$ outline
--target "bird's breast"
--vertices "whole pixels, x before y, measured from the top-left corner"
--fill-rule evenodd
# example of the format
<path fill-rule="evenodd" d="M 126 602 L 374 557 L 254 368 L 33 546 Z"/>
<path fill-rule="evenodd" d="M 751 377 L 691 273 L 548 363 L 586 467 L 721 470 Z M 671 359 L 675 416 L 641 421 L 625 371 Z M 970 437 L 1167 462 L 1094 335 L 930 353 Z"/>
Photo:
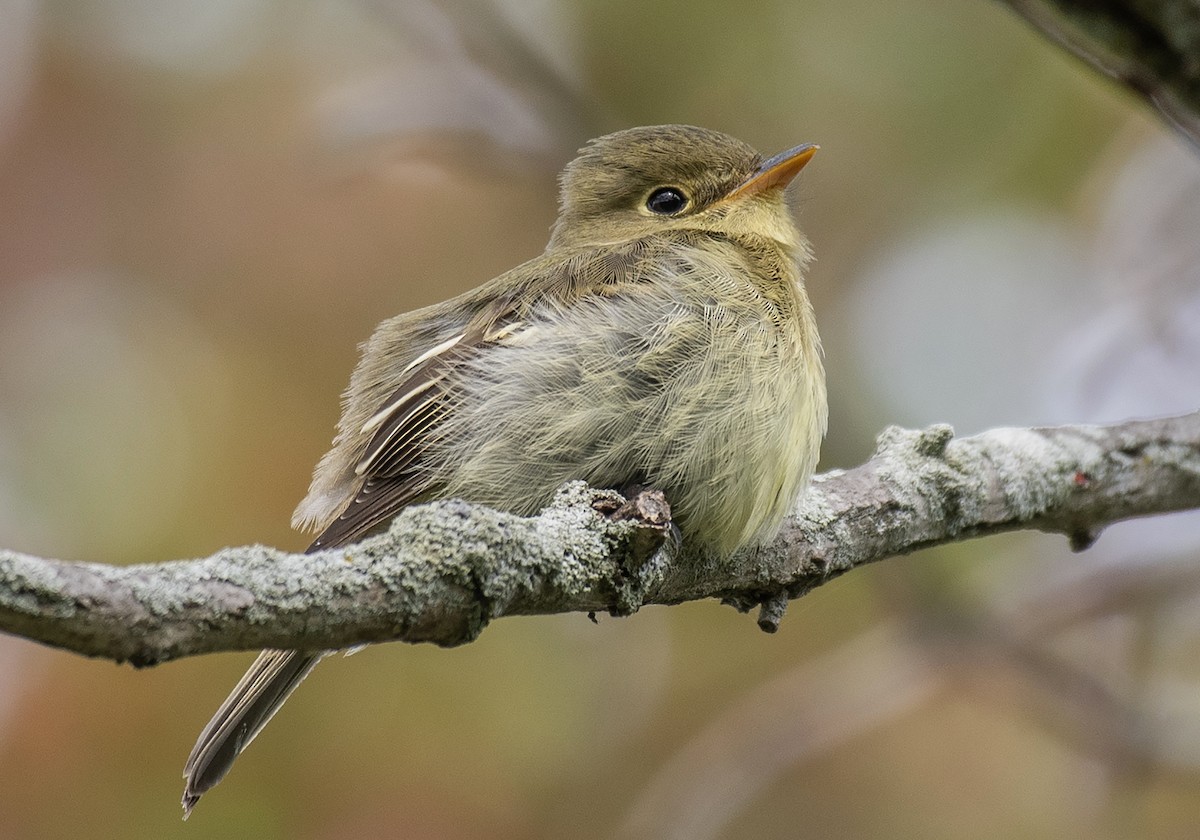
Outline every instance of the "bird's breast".
<path fill-rule="evenodd" d="M 802 289 L 793 282 L 794 308 L 765 295 L 743 259 L 724 251 L 678 249 L 601 294 L 585 295 L 565 306 L 557 300 L 531 306 L 521 325 L 466 361 L 456 371 L 454 412 L 439 436 L 447 442 L 436 454 L 448 493 L 526 513 L 537 511 L 564 481 L 581 478 L 597 486 L 620 487 L 636 481 L 663 489 L 686 537 L 726 552 L 775 530 L 813 468 L 824 415 L 823 379 Z"/>

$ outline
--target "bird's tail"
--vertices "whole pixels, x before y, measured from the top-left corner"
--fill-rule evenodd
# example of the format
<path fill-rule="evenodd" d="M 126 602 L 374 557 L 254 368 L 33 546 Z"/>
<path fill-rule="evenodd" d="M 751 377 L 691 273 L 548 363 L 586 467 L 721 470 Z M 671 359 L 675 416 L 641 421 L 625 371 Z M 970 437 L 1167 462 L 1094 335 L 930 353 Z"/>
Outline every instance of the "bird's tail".
<path fill-rule="evenodd" d="M 264 650 L 236 686 L 201 733 L 185 765 L 184 774 L 186 781 L 182 802 L 186 819 L 199 798 L 223 778 L 236 758 L 273 716 L 289 696 L 325 654 L 282 650 Z"/>

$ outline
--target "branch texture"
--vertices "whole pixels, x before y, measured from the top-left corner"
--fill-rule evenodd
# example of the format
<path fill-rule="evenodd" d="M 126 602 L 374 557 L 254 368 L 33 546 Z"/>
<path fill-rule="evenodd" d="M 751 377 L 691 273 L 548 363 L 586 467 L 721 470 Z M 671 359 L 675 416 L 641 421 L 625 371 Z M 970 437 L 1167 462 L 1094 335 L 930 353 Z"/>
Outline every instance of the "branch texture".
<path fill-rule="evenodd" d="M 1200 148 L 1200 5 L 1193 0 L 1031 0 L 1007 0 L 1008 4 L 1046 35 L 1097 69 L 1122 83 L 1147 100 L 1182 134 Z"/>
<path fill-rule="evenodd" d="M 541 515 L 525 519 L 456 500 L 406 509 L 386 533 L 348 547 L 303 556 L 259 546 L 228 548 L 206 559 L 122 567 L 51 560 L 0 550 L 0 630 L 86 655 L 147 665 L 199 653 L 268 647 L 320 650 L 393 640 L 454 645 L 471 641 L 497 616 L 603 611 L 626 615 L 646 604 L 671 604 L 715 596 L 744 610 L 761 605 L 760 627 L 775 630 L 788 601 L 860 565 L 955 540 L 1026 528 L 1066 534 L 1075 548 L 1085 548 L 1112 521 L 1200 507 L 1200 417 L 1196 414 L 1116 425 L 994 430 L 957 440 L 948 425 L 913 431 L 892 427 L 880 436 L 876 455 L 858 468 L 819 475 L 773 543 L 726 559 L 702 555 L 672 541 L 664 507 L 650 491 L 627 503 L 615 494 L 572 482 Z"/>

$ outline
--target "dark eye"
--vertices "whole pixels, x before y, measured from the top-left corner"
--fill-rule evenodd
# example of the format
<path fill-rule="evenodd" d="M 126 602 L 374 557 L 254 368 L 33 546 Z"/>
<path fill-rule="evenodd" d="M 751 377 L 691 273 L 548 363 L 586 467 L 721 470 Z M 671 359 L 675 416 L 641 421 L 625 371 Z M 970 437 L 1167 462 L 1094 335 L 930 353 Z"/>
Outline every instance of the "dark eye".
<path fill-rule="evenodd" d="M 686 195 L 676 187 L 661 187 L 651 193 L 646 202 L 647 209 L 654 213 L 664 215 L 673 215 L 684 209 L 688 203 Z"/>

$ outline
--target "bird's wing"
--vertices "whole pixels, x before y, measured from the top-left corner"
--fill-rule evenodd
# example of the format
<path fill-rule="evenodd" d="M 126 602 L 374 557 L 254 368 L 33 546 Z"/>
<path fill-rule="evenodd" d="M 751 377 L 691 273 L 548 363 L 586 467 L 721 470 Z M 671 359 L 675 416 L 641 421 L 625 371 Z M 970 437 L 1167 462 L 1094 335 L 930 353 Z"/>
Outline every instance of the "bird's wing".
<path fill-rule="evenodd" d="M 659 256 L 655 247 L 644 239 L 558 258 L 547 254 L 472 292 L 462 299 L 462 306 L 474 313 L 462 329 L 417 355 L 407 368 L 404 380 L 361 428 L 361 433 L 372 436 L 354 471 L 364 480 L 354 498 L 314 541 L 309 551 L 353 543 L 392 519 L 400 510 L 436 489 L 422 462 L 430 442 L 458 402 L 448 383 L 454 366 L 494 344 L 521 339 L 531 307 L 548 299 L 563 307 L 595 294 L 603 294 L 636 276 Z"/>
<path fill-rule="evenodd" d="M 494 302 L 477 313 L 461 332 L 426 350 L 410 363 L 401 384 L 360 429 L 362 434 L 371 436 L 363 455 L 354 470 L 364 481 L 353 499 L 333 522 L 325 528 L 308 549 L 312 551 L 355 542 L 391 519 L 404 507 L 412 503 L 430 488 L 431 479 L 422 464 L 427 442 L 452 410 L 455 401 L 445 382 L 453 367 L 482 348 L 509 335 L 520 327 L 513 305 L 507 300 Z"/>

